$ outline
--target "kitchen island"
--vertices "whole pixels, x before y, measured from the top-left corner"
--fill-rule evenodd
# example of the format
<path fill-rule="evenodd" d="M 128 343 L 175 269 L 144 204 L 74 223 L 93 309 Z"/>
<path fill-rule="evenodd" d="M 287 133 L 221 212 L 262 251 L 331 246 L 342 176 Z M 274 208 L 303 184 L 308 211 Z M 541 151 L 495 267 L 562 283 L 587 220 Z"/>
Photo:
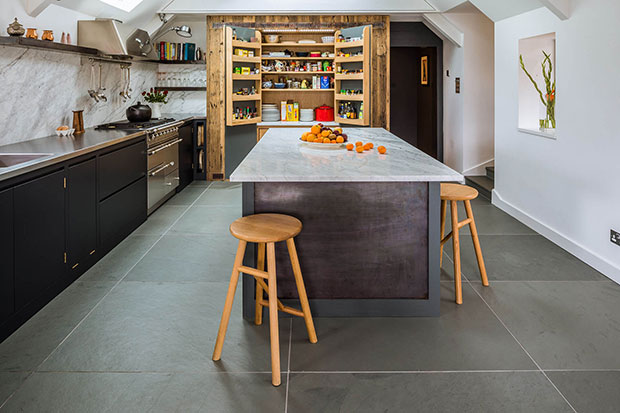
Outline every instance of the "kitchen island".
<path fill-rule="evenodd" d="M 344 128 L 350 142 L 372 142 L 375 149 L 361 153 L 344 149 L 329 149 L 306 144 L 299 139 L 308 128 L 281 128 L 269 130 L 230 176 L 230 182 L 243 182 L 243 215 L 272 212 L 293 215 L 303 222 L 303 230 L 295 239 L 313 316 L 439 316 L 439 258 L 440 182 L 463 182 L 463 176 L 382 128 Z M 285 246 L 276 245 L 278 281 L 278 294 L 284 303 L 293 302 L 297 299 L 295 283 Z M 255 286 L 252 276 L 243 275 L 243 314 L 246 319 L 254 319 Z M 248 248 L 245 265 L 255 266 L 256 249 Z M 381 145 L 387 148 L 387 154 L 380 155 L 375 148 Z"/>

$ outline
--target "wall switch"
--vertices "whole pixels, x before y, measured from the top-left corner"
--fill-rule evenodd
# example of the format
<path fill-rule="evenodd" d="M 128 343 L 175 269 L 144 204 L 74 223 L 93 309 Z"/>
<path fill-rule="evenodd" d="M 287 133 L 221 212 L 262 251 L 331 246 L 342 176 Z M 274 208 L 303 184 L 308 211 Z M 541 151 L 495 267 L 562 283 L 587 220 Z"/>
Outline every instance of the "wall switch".
<path fill-rule="evenodd" d="M 610 241 L 615 244 L 619 246 L 620 246 L 620 232 L 614 231 L 612 228 L 610 231 Z"/>

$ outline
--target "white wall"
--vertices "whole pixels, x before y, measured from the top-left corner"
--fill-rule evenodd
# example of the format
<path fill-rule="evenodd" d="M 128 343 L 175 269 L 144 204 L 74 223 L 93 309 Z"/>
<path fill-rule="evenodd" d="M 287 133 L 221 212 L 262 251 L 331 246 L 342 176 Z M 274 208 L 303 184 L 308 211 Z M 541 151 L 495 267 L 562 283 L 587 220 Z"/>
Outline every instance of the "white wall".
<path fill-rule="evenodd" d="M 444 145 L 446 152 L 446 160 L 449 166 L 467 175 L 481 175 L 485 173 L 484 167 L 493 163 L 494 153 L 494 23 L 472 5 L 463 5 L 443 15 L 464 34 L 464 48 L 458 48 L 444 41 L 444 69 L 450 69 L 450 77 L 444 76 Z M 461 95 L 455 93 L 455 77 L 461 77 Z"/>
<path fill-rule="evenodd" d="M 494 203 L 543 234 L 614 280 L 620 283 L 620 248 L 609 241 L 609 228 L 620 230 L 620 161 L 620 135 L 617 122 L 620 105 L 620 84 L 616 81 L 620 65 L 620 34 L 617 20 L 620 15 L 620 3 L 616 0 L 573 0 L 573 10 L 569 20 L 561 21 L 546 9 L 540 9 L 496 23 L 495 32 L 495 85 L 495 152 L 496 162 Z M 518 39 L 556 31 L 557 92 L 556 117 L 557 123 L 556 140 L 517 132 L 518 102 Z"/>

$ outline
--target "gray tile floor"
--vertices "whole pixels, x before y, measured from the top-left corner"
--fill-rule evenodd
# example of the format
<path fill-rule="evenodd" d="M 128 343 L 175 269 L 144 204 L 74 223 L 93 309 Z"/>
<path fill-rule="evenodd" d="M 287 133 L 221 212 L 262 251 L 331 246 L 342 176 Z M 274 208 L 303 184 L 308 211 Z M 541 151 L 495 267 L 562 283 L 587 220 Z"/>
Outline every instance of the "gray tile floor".
<path fill-rule="evenodd" d="M 242 321 L 239 291 L 236 300 L 221 362 L 213 363 L 211 356 L 236 245 L 226 227 L 242 213 L 240 185 L 195 183 L 173 198 L 119 246 L 0 345 L 0 411 L 99 412 L 103 411 L 300 412 L 491 412 L 620 411 L 620 287 L 481 198 L 473 203 L 491 286 L 482 287 L 468 232 L 462 234 L 463 284 L 464 305 L 458 306 L 453 301 L 451 246 L 445 247 L 440 318 L 359 318 L 315 319 L 319 343 L 308 344 L 302 319 L 283 319 L 280 324 L 283 383 L 278 389 L 270 385 L 269 325 L 258 326 Z"/>

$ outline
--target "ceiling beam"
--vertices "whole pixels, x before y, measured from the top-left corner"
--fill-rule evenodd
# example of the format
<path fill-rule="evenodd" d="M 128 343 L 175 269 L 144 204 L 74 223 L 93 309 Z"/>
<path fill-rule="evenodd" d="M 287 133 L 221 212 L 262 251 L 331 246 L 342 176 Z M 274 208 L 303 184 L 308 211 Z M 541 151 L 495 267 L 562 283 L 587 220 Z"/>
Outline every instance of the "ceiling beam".
<path fill-rule="evenodd" d="M 540 0 L 540 2 L 552 12 L 561 20 L 567 20 L 570 16 L 570 0 Z"/>
<path fill-rule="evenodd" d="M 22 0 L 23 5 L 25 10 L 28 15 L 32 17 L 36 17 L 50 5 L 54 0 Z"/>
<path fill-rule="evenodd" d="M 464 34 L 442 14 L 434 13 L 427 13 L 422 16 L 424 24 L 428 26 L 431 30 L 435 31 L 459 47 L 463 47 L 464 41 Z"/>

